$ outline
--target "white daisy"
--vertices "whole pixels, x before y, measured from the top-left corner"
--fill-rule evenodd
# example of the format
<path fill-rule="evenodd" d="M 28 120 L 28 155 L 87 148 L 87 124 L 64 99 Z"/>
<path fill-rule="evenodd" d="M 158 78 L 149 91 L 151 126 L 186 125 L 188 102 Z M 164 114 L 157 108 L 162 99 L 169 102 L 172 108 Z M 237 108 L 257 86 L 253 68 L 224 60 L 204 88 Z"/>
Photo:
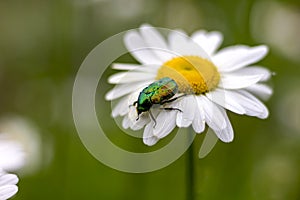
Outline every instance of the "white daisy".
<path fill-rule="evenodd" d="M 142 25 L 139 31 L 132 30 L 126 33 L 124 39 L 126 47 L 133 57 L 142 64 L 138 65 L 114 63 L 112 67 L 119 70 L 131 70 L 113 75 L 107 80 L 113 84 L 118 84 L 106 94 L 106 100 L 120 99 L 112 111 L 112 117 L 123 116 L 122 127 L 136 130 L 144 128 L 143 140 L 146 145 L 153 145 L 160 139 L 166 136 L 176 127 L 187 127 L 192 126 L 196 133 L 203 133 L 206 123 L 223 142 L 231 142 L 233 138 L 233 130 L 227 115 L 226 109 L 238 114 L 253 116 L 264 119 L 269 113 L 265 105 L 253 95 L 266 99 L 272 94 L 272 89 L 263 83 L 269 79 L 271 75 L 270 71 L 260 66 L 249 66 L 265 57 L 268 51 L 267 47 L 263 45 L 254 47 L 250 47 L 242 45 L 231 46 L 216 52 L 222 41 L 222 34 L 218 32 L 207 32 L 202 30 L 195 32 L 190 38 L 183 31 L 171 31 L 167 36 L 167 40 L 154 28 L 149 25 Z M 174 80 L 178 87 L 178 93 L 173 97 L 185 95 L 171 102 L 158 106 L 152 106 L 150 110 L 153 115 L 153 120 L 149 112 L 143 112 L 138 116 L 134 104 L 142 90 L 150 84 L 164 77 L 168 77 Z M 165 110 L 161 107 L 175 108 L 178 110 Z"/>
<path fill-rule="evenodd" d="M 0 157 L 0 166 L 5 164 L 8 168 L 7 170 L 4 166 L 4 170 L 9 171 L 17 171 L 25 175 L 33 173 L 39 169 L 42 165 L 42 161 L 47 161 L 49 157 L 48 154 L 52 152 L 48 143 L 41 143 L 41 139 L 36 126 L 31 122 L 25 118 L 18 116 L 7 116 L 0 119 L 0 131 L 4 132 L 0 134 L 0 155 L 1 153 L 1 142 L 5 143 L 9 152 L 5 153 L 6 157 L 5 155 L 2 160 Z M 47 151 L 45 155 L 43 154 L 41 146 L 43 145 Z"/>
<path fill-rule="evenodd" d="M 18 189 L 19 188 L 15 185 L 17 184 L 19 180 L 17 176 L 13 174 L 8 174 L 0 169 L 0 198 L 1 200 L 5 200 L 9 198 L 10 198 L 17 193 Z"/>
<path fill-rule="evenodd" d="M 25 162 L 25 153 L 21 144 L 6 137 L 7 134 L 0 134 L 0 199 L 3 200 L 7 199 L 11 197 L 17 193 L 18 189 L 19 188 L 15 185 L 18 183 L 18 177 L 14 174 L 8 174 L 4 171 L 12 171 L 17 170 L 24 166 Z"/>

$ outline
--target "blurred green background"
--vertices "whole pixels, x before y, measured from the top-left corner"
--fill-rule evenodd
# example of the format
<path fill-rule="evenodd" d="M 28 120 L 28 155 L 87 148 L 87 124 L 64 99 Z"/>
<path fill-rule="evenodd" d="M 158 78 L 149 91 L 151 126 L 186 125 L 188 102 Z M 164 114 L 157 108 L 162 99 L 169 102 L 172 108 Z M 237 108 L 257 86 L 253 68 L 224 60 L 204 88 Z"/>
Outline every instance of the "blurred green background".
<path fill-rule="evenodd" d="M 36 143 L 38 155 L 32 154 L 36 163 L 31 169 L 20 173 L 19 191 L 13 200 L 41 199 L 184 199 L 186 195 L 186 154 L 166 168 L 148 174 L 130 174 L 117 171 L 102 164 L 92 157 L 82 144 L 75 129 L 71 111 L 73 81 L 82 62 L 89 52 L 103 40 L 122 31 L 138 27 L 145 22 L 159 27 L 184 29 L 189 33 L 199 29 L 218 30 L 224 34 L 224 42 L 222 47 L 241 43 L 249 45 L 267 44 L 270 48 L 270 54 L 260 63 L 276 73 L 269 84 L 274 88 L 274 94 L 267 104 L 271 114 L 267 121 L 229 113 L 235 132 L 235 140 L 229 144 L 218 142 L 212 152 L 205 158 L 200 160 L 197 156 L 204 134 L 197 136 L 194 144 L 195 172 L 195 189 L 197 199 L 206 200 L 220 199 L 225 200 L 292 200 L 300 199 L 300 91 L 299 87 L 300 63 L 300 2 L 295 0 L 277 1 L 232 0 L 228 1 L 216 0 L 154 0 L 150 1 L 144 0 L 13 0 L 7 1 L 1 0 L 0 6 L 0 89 L 2 94 L 0 99 L 2 126 L 7 126 L 7 119 L 17 127 L 19 119 L 27 125 L 19 128 L 21 132 L 29 125 L 36 133 L 30 136 L 29 147 Z M 103 123 L 111 132 L 110 138 L 121 146 L 133 150 L 148 151 L 161 147 L 146 147 L 141 140 L 124 136 L 112 119 L 108 118 Z M 108 68 L 99 85 L 99 102 L 97 106 L 100 116 L 110 116 L 110 103 L 103 100 L 103 95 L 114 86 L 106 83 L 107 77 L 116 72 Z M 120 61 L 134 61 L 130 56 L 123 56 Z M 171 135 L 164 142 L 170 141 Z"/>

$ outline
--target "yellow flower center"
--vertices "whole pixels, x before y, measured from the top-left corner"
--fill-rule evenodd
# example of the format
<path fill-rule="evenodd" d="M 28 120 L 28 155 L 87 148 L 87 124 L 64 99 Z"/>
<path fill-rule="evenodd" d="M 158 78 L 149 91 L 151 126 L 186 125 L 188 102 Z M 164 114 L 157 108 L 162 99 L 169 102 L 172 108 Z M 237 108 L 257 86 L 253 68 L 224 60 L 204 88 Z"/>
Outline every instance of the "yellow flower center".
<path fill-rule="evenodd" d="M 218 84 L 220 79 L 220 75 L 215 66 L 212 62 L 206 59 L 196 56 L 183 56 L 181 57 L 176 57 L 164 63 L 159 69 L 157 74 L 156 79 L 160 79 L 164 77 L 169 77 L 176 81 L 180 93 L 190 94 L 194 94 L 198 95 L 203 94 L 216 88 Z"/>

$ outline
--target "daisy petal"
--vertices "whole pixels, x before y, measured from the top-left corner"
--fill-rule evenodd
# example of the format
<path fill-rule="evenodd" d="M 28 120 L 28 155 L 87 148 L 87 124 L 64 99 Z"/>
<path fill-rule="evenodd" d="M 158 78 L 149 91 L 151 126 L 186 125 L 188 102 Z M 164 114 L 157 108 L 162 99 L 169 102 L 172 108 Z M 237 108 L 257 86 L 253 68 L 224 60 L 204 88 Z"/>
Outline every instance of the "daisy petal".
<path fill-rule="evenodd" d="M 231 91 L 225 90 L 217 89 L 215 90 L 210 92 L 205 95 L 212 101 L 229 110 L 233 112 L 241 115 L 246 113 L 245 109 L 237 102 L 236 102 L 234 98 L 233 99 L 231 94 L 230 96 Z"/>
<path fill-rule="evenodd" d="M 156 74 L 140 72 L 119 72 L 121 73 L 117 73 L 109 77 L 108 82 L 112 84 L 120 84 L 136 82 L 140 81 L 151 80 L 149 79 L 154 80 L 156 76 Z"/>
<path fill-rule="evenodd" d="M 215 64 L 218 68 L 220 72 L 228 72 L 236 70 L 256 62 L 262 59 L 267 54 L 268 50 L 267 46 L 262 45 L 260 46 L 253 47 L 241 46 L 234 46 L 228 47 L 222 50 L 215 55 L 214 55 L 212 59 Z"/>
<path fill-rule="evenodd" d="M 122 121 L 122 126 L 124 129 L 128 129 L 130 126 L 130 120 L 128 116 L 124 116 L 123 120 Z"/>
<path fill-rule="evenodd" d="M 118 63 L 113 63 L 112 65 L 112 69 L 121 70 L 132 70 L 142 67 L 142 65 L 136 64 L 119 63 Z"/>
<path fill-rule="evenodd" d="M 153 128 L 154 124 L 152 121 L 147 125 L 146 126 L 144 130 L 143 136 L 143 140 L 144 144 L 149 145 L 147 146 L 152 146 L 158 142 L 159 138 L 153 135 Z"/>
<path fill-rule="evenodd" d="M 1 175 L 0 178 L 0 187 L 6 185 L 13 185 L 17 184 L 19 180 L 17 176 L 14 174 L 3 174 L 5 175 Z"/>
<path fill-rule="evenodd" d="M 108 100 L 113 100 L 128 94 L 132 92 L 136 91 L 147 86 L 153 82 L 154 81 L 146 81 L 142 82 L 138 82 L 125 84 L 117 85 L 111 90 L 107 93 L 106 92 L 105 99 Z"/>
<path fill-rule="evenodd" d="M 121 116 L 123 116 L 128 113 L 129 109 L 130 104 L 129 106 L 128 101 L 128 97 L 125 97 L 121 99 L 116 105 L 113 109 L 112 112 L 112 117 L 114 118 L 120 115 Z"/>
<path fill-rule="evenodd" d="M 203 102 L 202 103 L 204 110 L 205 116 L 205 120 L 209 127 L 214 130 L 214 131 L 218 137 L 218 138 L 224 142 L 231 142 L 233 139 L 233 130 L 230 122 L 224 109 L 210 101 L 207 97 L 203 96 L 202 97 L 197 99 L 201 101 L 199 103 Z"/>
<path fill-rule="evenodd" d="M 176 31 L 172 31 L 169 35 L 168 39 L 169 39 L 170 48 L 179 55 L 175 55 L 177 56 L 183 56 L 192 55 L 199 56 L 203 58 L 210 59 L 206 52 L 197 44 L 183 32 Z"/>
<path fill-rule="evenodd" d="M 167 45 L 164 39 L 161 35 L 155 28 L 148 24 L 143 24 L 139 30 L 141 33 L 144 39 L 147 43 L 156 47 L 161 47 L 159 48 L 167 49 Z"/>
<path fill-rule="evenodd" d="M 205 117 L 204 112 L 202 106 L 203 105 L 198 105 L 198 102 L 194 96 L 196 102 L 196 106 L 194 114 L 194 118 L 192 124 L 192 126 L 195 132 L 198 133 L 202 133 L 204 131 L 205 127 Z"/>
<path fill-rule="evenodd" d="M 164 39 L 158 31 L 153 27 L 147 24 L 143 24 L 145 25 L 142 25 L 140 29 L 139 29 L 142 36 L 145 42 L 148 46 L 148 47 L 152 48 L 152 50 L 161 61 L 164 62 L 172 58 L 174 56 L 168 51 L 168 47 L 167 44 Z"/>
<path fill-rule="evenodd" d="M 177 104 L 176 103 L 176 108 L 178 108 L 183 112 L 178 112 L 176 119 L 176 123 L 178 127 L 187 127 L 191 125 L 194 118 L 195 108 L 196 102 L 193 96 L 191 95 L 187 96 L 186 96 L 179 100 Z"/>
<path fill-rule="evenodd" d="M 152 50 L 152 49 L 148 47 L 148 43 L 147 45 L 144 40 L 137 31 L 130 31 L 126 33 L 124 37 L 124 42 L 126 47 L 131 54 L 132 55 L 133 55 L 136 60 L 143 64 L 161 64 L 162 61 L 160 60 Z"/>
<path fill-rule="evenodd" d="M 158 115 L 156 119 L 156 126 L 153 130 L 153 135 L 161 139 L 162 138 L 166 136 L 175 128 L 176 124 L 176 119 L 177 111 L 166 111 L 162 110 Z"/>
<path fill-rule="evenodd" d="M 266 85 L 262 84 L 255 84 L 253 85 L 252 85 L 246 88 L 245 89 L 250 92 L 262 99 L 264 100 L 268 100 L 272 94 L 273 92 L 272 88 Z"/>
<path fill-rule="evenodd" d="M 229 142 L 233 141 L 234 136 L 233 129 L 231 125 L 231 122 L 229 120 L 225 110 L 221 108 L 220 107 L 220 111 L 221 111 L 226 122 L 226 127 L 222 129 L 213 129 L 219 139 L 224 142 Z"/>
<path fill-rule="evenodd" d="M 260 81 L 263 76 L 264 75 L 246 75 L 242 76 L 227 74 L 223 74 L 221 78 L 221 80 L 219 84 L 219 87 L 227 89 L 239 89 L 247 87 L 252 85 Z"/>
<path fill-rule="evenodd" d="M 133 130 L 139 130 L 145 126 L 146 124 L 150 122 L 150 118 L 147 116 L 141 115 L 138 120 L 131 121 L 133 122 L 131 123 L 130 128 Z"/>
<path fill-rule="evenodd" d="M 112 63 L 112 68 L 118 70 L 126 70 L 138 72 L 144 72 L 156 74 L 158 69 L 161 66 L 157 65 L 141 65 L 135 64 L 119 63 L 114 63 L 113 65 Z"/>
<path fill-rule="evenodd" d="M 236 71 L 229 73 L 232 75 L 239 76 L 256 75 L 261 75 L 261 77 L 260 81 L 268 81 L 272 74 L 271 73 L 268 69 L 262 67 L 256 66 L 250 66 L 252 67 L 248 67 L 240 69 Z"/>
<path fill-rule="evenodd" d="M 226 123 L 223 112 L 221 112 L 220 108 L 214 103 L 204 96 L 197 97 L 198 105 L 202 105 L 204 111 L 205 119 L 206 123 L 214 130 L 221 130 L 225 128 L 226 128 Z"/>
<path fill-rule="evenodd" d="M 221 33 L 219 32 L 214 31 L 212 32 L 207 32 L 203 30 L 199 30 L 201 31 L 196 31 L 196 32 L 192 34 L 191 38 L 200 46 L 205 50 L 207 54 L 212 55 L 218 49 L 221 44 L 223 40 L 223 37 Z"/>
<path fill-rule="evenodd" d="M 257 98 L 248 92 L 243 90 L 237 90 L 239 91 L 234 91 L 228 92 L 228 95 L 230 95 L 232 99 L 241 105 L 245 110 L 246 111 L 245 114 L 251 116 L 256 116 L 256 117 L 264 119 L 267 118 L 269 113 L 268 110 L 264 104 L 260 102 Z"/>
<path fill-rule="evenodd" d="M 18 189 L 19 188 L 15 185 L 7 185 L 0 187 L 0 198 L 1 200 L 5 200 L 10 198 L 17 193 Z"/>

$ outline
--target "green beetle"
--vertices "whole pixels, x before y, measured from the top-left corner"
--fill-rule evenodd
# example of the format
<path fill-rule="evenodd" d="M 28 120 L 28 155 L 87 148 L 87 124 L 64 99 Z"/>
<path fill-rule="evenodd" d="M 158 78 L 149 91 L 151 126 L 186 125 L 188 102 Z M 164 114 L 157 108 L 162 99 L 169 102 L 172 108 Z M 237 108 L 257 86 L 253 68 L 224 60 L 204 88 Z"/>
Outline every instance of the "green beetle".
<path fill-rule="evenodd" d="M 136 108 L 138 116 L 136 120 L 138 120 L 140 114 L 147 111 L 149 112 L 151 117 L 154 122 L 156 126 L 156 122 L 151 112 L 150 113 L 150 109 L 154 104 L 158 104 L 162 105 L 166 103 L 169 103 L 183 96 L 185 96 L 184 95 L 173 98 L 172 98 L 178 91 L 178 87 L 176 82 L 172 79 L 168 77 L 164 77 L 164 78 L 154 82 L 148 86 L 143 89 L 140 93 L 138 97 L 138 100 L 133 103 L 133 106 L 136 106 Z M 161 109 L 168 110 L 176 110 L 182 112 L 180 109 L 176 108 L 163 108 Z"/>

